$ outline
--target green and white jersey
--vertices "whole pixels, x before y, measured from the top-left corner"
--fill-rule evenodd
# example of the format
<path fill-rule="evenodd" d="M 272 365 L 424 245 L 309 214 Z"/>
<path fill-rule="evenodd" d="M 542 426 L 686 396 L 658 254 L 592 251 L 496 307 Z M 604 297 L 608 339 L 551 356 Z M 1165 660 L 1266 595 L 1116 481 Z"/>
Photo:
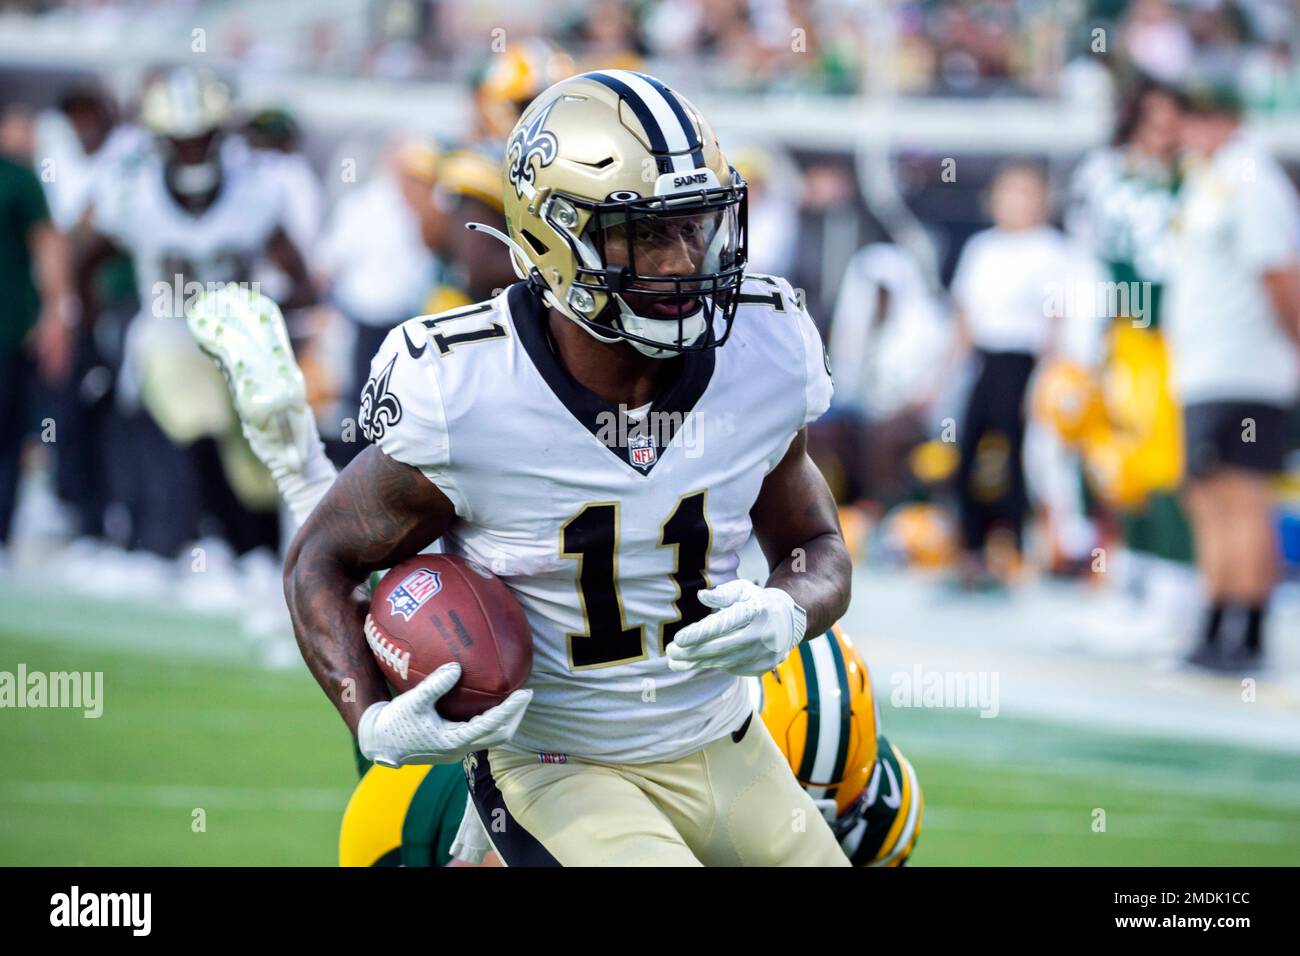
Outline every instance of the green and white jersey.
<path fill-rule="evenodd" d="M 1168 272 L 1168 233 L 1177 200 L 1179 181 L 1173 170 L 1134 155 L 1130 149 L 1107 147 L 1093 151 L 1084 158 L 1071 180 L 1066 226 L 1072 236 L 1083 243 L 1106 268 L 1111 281 L 1118 283 L 1150 283 L 1149 315 L 1153 326 L 1158 326 L 1161 287 Z"/>

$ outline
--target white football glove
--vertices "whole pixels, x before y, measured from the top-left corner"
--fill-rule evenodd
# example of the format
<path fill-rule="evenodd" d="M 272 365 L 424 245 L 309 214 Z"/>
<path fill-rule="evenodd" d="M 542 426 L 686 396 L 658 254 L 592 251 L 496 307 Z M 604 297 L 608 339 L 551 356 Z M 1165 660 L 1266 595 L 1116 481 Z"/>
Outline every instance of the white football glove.
<path fill-rule="evenodd" d="M 695 668 L 719 668 L 739 676 L 759 675 L 778 666 L 802 639 L 806 628 L 806 613 L 787 592 L 778 588 L 761 588 L 749 580 L 737 579 L 717 587 L 700 591 L 697 596 L 703 605 L 718 610 L 681 630 L 666 649 L 670 670 L 685 671 Z"/>
<path fill-rule="evenodd" d="M 365 711 L 358 726 L 358 744 L 363 755 L 374 762 L 391 768 L 409 764 L 450 763 L 461 759 L 469 753 L 505 743 L 513 736 L 532 697 L 532 690 L 516 690 L 500 704 L 465 722 L 449 721 L 437 713 L 435 703 L 456 684 L 461 674 L 460 664 L 447 663 L 414 687 L 389 701 L 376 702 Z"/>

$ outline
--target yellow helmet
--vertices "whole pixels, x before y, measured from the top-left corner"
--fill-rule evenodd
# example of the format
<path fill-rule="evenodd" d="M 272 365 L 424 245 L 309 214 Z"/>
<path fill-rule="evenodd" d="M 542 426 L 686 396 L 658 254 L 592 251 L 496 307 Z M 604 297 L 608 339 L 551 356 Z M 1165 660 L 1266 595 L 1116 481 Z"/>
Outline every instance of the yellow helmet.
<path fill-rule="evenodd" d="M 345 810 L 341 826 L 339 845 L 339 865 L 343 867 L 367 867 L 379 865 L 397 865 L 401 862 L 405 816 L 416 792 L 430 771 L 430 765 L 410 765 L 393 769 L 374 764 L 365 774 L 355 790 Z"/>
<path fill-rule="evenodd" d="M 722 345 L 734 320 L 745 264 L 746 189 L 743 181 L 729 165 L 710 126 L 688 101 L 650 75 L 609 69 L 577 75 L 548 88 L 526 110 L 507 141 L 503 187 L 507 238 L 517 273 L 537 285 L 547 304 L 604 342 L 627 341 L 644 354 L 655 358 Z"/>
<path fill-rule="evenodd" d="M 1100 384 L 1088 370 L 1077 363 L 1062 358 L 1048 364 L 1039 375 L 1031 396 L 1031 407 L 1035 417 L 1046 423 L 1066 442 L 1075 443 L 1085 440 L 1088 436 L 1106 425 L 1106 411 Z"/>
<path fill-rule="evenodd" d="M 935 485 L 947 480 L 956 472 L 959 464 L 959 452 L 955 443 L 932 438 L 916 446 L 909 454 L 908 459 L 910 468 L 918 480 L 927 485 Z"/>
<path fill-rule="evenodd" d="M 479 116 L 480 134 L 488 139 L 502 139 L 511 131 L 525 107 L 544 89 L 575 73 L 575 66 L 571 57 L 556 45 L 544 39 L 533 38 L 510 44 L 498 55 L 493 56 L 490 64 L 482 74 L 475 88 L 475 103 Z"/>
<path fill-rule="evenodd" d="M 1110 506 L 1124 510 L 1137 507 L 1145 501 L 1152 488 L 1145 471 L 1143 458 L 1136 451 L 1138 443 L 1128 435 L 1107 432 L 1087 441 L 1083 446 L 1082 461 L 1092 489 Z"/>
<path fill-rule="evenodd" d="M 802 643 L 778 668 L 752 680 L 751 691 L 756 697 L 756 709 L 797 777 L 815 801 L 834 801 L 836 817 L 848 811 L 863 793 L 877 765 L 878 717 L 867 668 L 861 657 L 836 624 L 831 631 Z"/>
<path fill-rule="evenodd" d="M 499 156 L 490 156 L 483 150 L 467 148 L 453 151 L 439 159 L 436 170 L 437 181 L 436 192 L 443 196 L 469 196 L 482 202 L 499 212 L 502 208 Z"/>
<path fill-rule="evenodd" d="M 897 505 L 884 516 L 881 528 L 883 542 L 887 552 L 902 558 L 907 565 L 924 568 L 940 568 L 948 566 L 955 560 L 958 550 L 957 530 L 954 521 L 941 506 L 931 503 L 914 502 Z"/>

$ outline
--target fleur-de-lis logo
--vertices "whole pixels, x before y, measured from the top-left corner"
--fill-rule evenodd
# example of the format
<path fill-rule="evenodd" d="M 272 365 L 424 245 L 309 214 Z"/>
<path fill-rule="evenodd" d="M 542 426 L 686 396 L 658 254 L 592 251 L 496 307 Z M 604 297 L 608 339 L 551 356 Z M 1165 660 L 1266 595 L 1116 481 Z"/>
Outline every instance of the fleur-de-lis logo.
<path fill-rule="evenodd" d="M 469 786 L 472 792 L 474 788 L 474 778 L 478 765 L 478 758 L 476 752 L 470 752 L 463 760 L 463 769 Z"/>
<path fill-rule="evenodd" d="M 558 97 L 538 111 L 537 115 L 526 125 L 517 130 L 507 146 L 508 178 L 516 190 L 517 196 L 522 198 L 525 182 L 532 186 L 535 181 L 536 169 L 551 164 L 558 154 L 558 140 L 555 134 L 544 127 L 551 111 L 559 101 Z M 538 160 L 535 168 L 532 162 L 533 158 Z"/>
<path fill-rule="evenodd" d="M 361 395 L 359 414 L 361 428 L 364 435 L 371 443 L 380 441 L 385 435 L 388 429 L 400 421 L 402 414 L 401 404 L 397 397 L 388 387 L 397 357 L 396 353 L 381 372 L 368 380 Z"/>

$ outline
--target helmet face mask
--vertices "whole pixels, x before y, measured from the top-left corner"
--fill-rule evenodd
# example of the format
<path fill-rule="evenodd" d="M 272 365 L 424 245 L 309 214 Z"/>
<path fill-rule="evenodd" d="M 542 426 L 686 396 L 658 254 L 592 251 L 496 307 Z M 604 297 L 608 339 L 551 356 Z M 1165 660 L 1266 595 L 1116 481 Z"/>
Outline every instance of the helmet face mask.
<path fill-rule="evenodd" d="M 192 137 L 160 137 L 164 161 L 164 173 L 168 188 L 177 196 L 187 200 L 199 199 L 217 193 L 221 183 L 221 170 L 220 157 L 221 135 L 220 130 L 214 129 L 200 135 Z"/>
<path fill-rule="evenodd" d="M 655 357 L 717 347 L 725 342 L 734 319 L 745 262 L 745 194 L 743 184 L 691 195 L 609 200 L 595 203 L 564 195 L 563 200 L 588 213 L 582 233 L 575 239 L 584 249 L 570 289 L 569 304 L 602 334 L 624 339 Z M 583 303 L 595 304 L 600 296 L 606 304 L 598 312 Z"/>
<path fill-rule="evenodd" d="M 711 128 L 685 100 L 650 76 L 612 69 L 575 76 L 548 89 L 525 111 L 507 143 L 504 177 L 505 216 L 518 273 L 542 289 L 546 303 L 603 342 L 624 341 L 646 356 L 660 358 L 714 348 L 726 341 L 735 317 L 746 259 L 747 186 L 724 157 Z"/>

